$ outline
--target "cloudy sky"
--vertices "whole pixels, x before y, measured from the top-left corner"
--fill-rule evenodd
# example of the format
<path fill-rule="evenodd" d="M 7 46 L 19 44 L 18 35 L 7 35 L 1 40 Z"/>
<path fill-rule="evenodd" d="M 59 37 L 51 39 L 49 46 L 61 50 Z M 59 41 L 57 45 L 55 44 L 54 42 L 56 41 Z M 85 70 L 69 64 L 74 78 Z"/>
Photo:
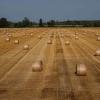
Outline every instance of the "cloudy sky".
<path fill-rule="evenodd" d="M 76 19 L 76 20 L 79 19 L 100 19 L 100 0 L 0 0 L 0 17 L 5 17 L 9 19 L 10 20 L 16 21 L 18 20 L 22 20 L 25 16 L 31 19 L 32 20 L 39 20 L 39 18 L 43 18 L 44 20 L 48 20 L 52 19 L 59 20 Z"/>

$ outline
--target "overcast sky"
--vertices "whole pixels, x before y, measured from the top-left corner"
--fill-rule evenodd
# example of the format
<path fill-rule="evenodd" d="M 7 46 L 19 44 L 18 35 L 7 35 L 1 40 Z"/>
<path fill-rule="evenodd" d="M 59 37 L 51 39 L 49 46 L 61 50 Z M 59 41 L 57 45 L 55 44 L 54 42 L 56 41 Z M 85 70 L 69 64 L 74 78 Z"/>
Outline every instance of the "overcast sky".
<path fill-rule="evenodd" d="M 29 18 L 34 21 L 40 19 L 38 18 L 43 18 L 44 20 L 48 20 L 52 19 L 59 20 L 76 19 L 100 19 L 100 0 L 0 0 L 0 17 L 5 17 L 9 19 L 10 20 L 16 21 L 18 20 L 22 20 L 25 16 Z"/>

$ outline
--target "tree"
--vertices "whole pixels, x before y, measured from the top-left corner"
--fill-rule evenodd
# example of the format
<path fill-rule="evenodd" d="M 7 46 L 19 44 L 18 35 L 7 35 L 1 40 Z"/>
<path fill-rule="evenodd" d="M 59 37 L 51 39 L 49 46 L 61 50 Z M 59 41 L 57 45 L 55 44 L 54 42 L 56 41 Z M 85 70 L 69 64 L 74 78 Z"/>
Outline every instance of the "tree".
<path fill-rule="evenodd" d="M 43 24 L 43 20 L 41 18 L 39 21 L 39 27 L 43 27 L 44 25 Z"/>
<path fill-rule="evenodd" d="M 9 25 L 9 23 L 6 18 L 0 18 L 0 27 L 3 28 L 10 26 Z"/>
<path fill-rule="evenodd" d="M 52 20 L 48 22 L 47 21 L 48 27 L 54 27 L 55 26 L 55 22 L 56 21 Z"/>
<path fill-rule="evenodd" d="M 27 17 L 23 17 L 25 18 L 22 20 L 22 27 L 29 27 L 33 24 L 32 23 Z"/>

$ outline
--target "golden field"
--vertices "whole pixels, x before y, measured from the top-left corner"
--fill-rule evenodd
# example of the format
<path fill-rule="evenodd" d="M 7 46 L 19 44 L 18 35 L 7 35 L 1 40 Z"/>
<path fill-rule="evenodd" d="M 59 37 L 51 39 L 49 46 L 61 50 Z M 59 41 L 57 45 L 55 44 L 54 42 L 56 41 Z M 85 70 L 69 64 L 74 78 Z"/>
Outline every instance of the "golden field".
<path fill-rule="evenodd" d="M 95 56 L 96 51 L 100 49 L 100 40 L 98 39 L 100 36 L 100 28 L 1 28 L 0 31 L 0 100 L 100 100 L 100 57 L 99 55 Z M 84 64 L 86 67 L 86 75 L 77 75 L 76 70 L 77 72 L 76 65 L 78 64 Z M 42 67 L 44 68 L 39 71 L 32 71 L 32 66 L 35 62 L 41 60 L 43 64 Z M 28 49 L 24 47 L 26 45 L 28 45 Z M 15 43 L 15 40 L 18 40 L 18 43 Z"/>

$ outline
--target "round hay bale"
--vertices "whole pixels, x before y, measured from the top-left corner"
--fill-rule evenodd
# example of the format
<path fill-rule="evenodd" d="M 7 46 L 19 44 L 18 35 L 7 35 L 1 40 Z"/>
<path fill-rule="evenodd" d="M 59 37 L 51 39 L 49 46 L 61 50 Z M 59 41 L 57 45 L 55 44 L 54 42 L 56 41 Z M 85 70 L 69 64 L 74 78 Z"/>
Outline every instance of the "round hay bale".
<path fill-rule="evenodd" d="M 6 41 L 10 42 L 10 38 L 6 38 Z"/>
<path fill-rule="evenodd" d="M 6 33 L 6 35 L 9 35 L 9 33 Z"/>
<path fill-rule="evenodd" d="M 97 41 L 100 41 L 100 37 L 97 37 Z"/>
<path fill-rule="evenodd" d="M 8 37 L 12 37 L 12 35 L 10 34 L 8 34 Z"/>
<path fill-rule="evenodd" d="M 78 35 L 80 33 L 75 33 L 75 35 Z"/>
<path fill-rule="evenodd" d="M 38 35 L 38 39 L 41 39 L 43 37 L 39 36 Z"/>
<path fill-rule="evenodd" d="M 85 64 L 77 64 L 76 67 L 76 73 L 75 71 L 76 75 L 81 76 L 85 76 L 87 73 L 87 69 Z"/>
<path fill-rule="evenodd" d="M 30 35 L 31 36 L 33 36 L 32 32 Z"/>
<path fill-rule="evenodd" d="M 96 36 L 99 36 L 99 33 L 96 33 Z"/>
<path fill-rule="evenodd" d="M 42 60 L 38 60 L 40 61 L 36 61 L 36 62 L 32 64 L 32 71 L 35 72 L 41 72 L 43 69 L 43 64 Z"/>
<path fill-rule="evenodd" d="M 78 40 L 80 38 L 77 36 L 75 36 L 75 39 Z"/>
<path fill-rule="evenodd" d="M 95 56 L 100 56 L 100 50 L 98 50 L 95 52 Z"/>
<path fill-rule="evenodd" d="M 19 40 L 14 40 L 14 44 L 19 44 Z"/>
<path fill-rule="evenodd" d="M 29 49 L 29 45 L 25 44 L 27 45 L 24 45 L 23 49 L 24 47 L 24 50 L 28 50 Z"/>
<path fill-rule="evenodd" d="M 52 41 L 51 40 L 47 40 L 49 41 L 46 43 L 51 44 L 52 44 Z"/>
<path fill-rule="evenodd" d="M 66 40 L 65 45 L 70 45 L 70 43 L 71 42 L 67 41 Z"/>

